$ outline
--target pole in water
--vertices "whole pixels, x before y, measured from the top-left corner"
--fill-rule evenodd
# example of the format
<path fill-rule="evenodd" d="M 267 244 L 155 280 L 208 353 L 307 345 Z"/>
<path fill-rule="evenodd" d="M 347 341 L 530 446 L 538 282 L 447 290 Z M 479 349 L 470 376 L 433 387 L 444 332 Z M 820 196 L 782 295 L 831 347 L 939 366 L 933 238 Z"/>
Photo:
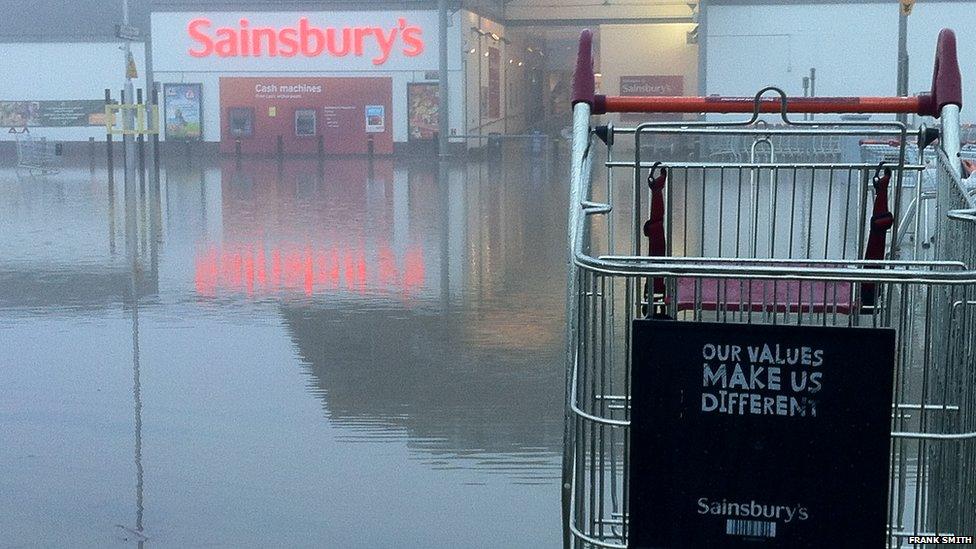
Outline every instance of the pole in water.
<path fill-rule="evenodd" d="M 111 132 L 107 126 L 106 133 L 107 172 L 110 195 L 114 190 L 114 169 L 113 146 L 113 137 Z M 112 104 L 110 88 L 104 91 L 106 108 Z"/>
<path fill-rule="evenodd" d="M 438 84 L 438 97 L 439 105 L 437 110 L 438 122 L 438 155 L 444 157 L 450 155 L 448 138 L 449 126 L 450 98 L 448 74 L 448 32 L 449 18 L 447 0 L 438 0 L 438 35 L 439 39 Z"/>
<path fill-rule="evenodd" d="M 811 67 L 810 72 L 809 80 L 810 92 L 810 97 L 816 97 L 816 69 Z M 814 118 L 814 113 L 808 113 L 808 119 L 812 121 Z"/>
<path fill-rule="evenodd" d="M 140 130 L 136 138 L 137 140 L 138 168 L 139 172 L 139 183 L 140 197 L 144 200 L 146 195 L 145 174 L 145 134 Z M 136 104 L 140 107 L 144 107 L 143 90 L 140 88 L 136 90 Z"/>
<path fill-rule="evenodd" d="M 153 166 L 153 179 L 154 189 L 158 197 L 160 185 L 160 146 L 158 122 L 158 102 L 159 94 L 157 85 L 154 82 L 151 99 L 153 111 L 154 130 L 152 134 Z"/>
<path fill-rule="evenodd" d="M 803 97 L 809 97 L 810 78 L 809 76 L 802 77 Z M 803 120 L 808 120 L 809 114 L 804 112 Z"/>
<path fill-rule="evenodd" d="M 123 131 L 122 135 L 123 171 L 123 183 L 126 184 L 128 180 L 127 172 L 128 168 L 128 161 L 127 157 L 128 151 L 128 140 L 129 136 L 124 132 L 127 128 L 127 113 L 123 110 L 118 111 L 122 115 Z M 120 91 L 120 105 L 124 106 L 126 103 L 126 97 L 125 88 Z"/>

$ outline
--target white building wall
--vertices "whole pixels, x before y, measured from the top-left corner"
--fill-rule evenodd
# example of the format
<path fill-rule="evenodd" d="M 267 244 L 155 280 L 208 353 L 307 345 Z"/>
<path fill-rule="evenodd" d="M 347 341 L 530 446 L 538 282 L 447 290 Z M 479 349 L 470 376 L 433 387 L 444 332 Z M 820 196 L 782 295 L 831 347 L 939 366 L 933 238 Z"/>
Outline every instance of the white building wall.
<path fill-rule="evenodd" d="M 896 91 L 897 61 L 898 3 L 883 4 L 729 5 L 708 6 L 707 18 L 706 90 L 708 94 L 750 96 L 763 87 L 774 84 L 790 95 L 803 96 L 802 77 L 808 75 L 810 68 L 816 68 L 816 93 L 820 96 L 894 96 Z M 930 89 L 937 36 L 941 28 L 952 28 L 956 33 L 964 96 L 963 121 L 976 121 L 976 2 L 918 2 L 908 20 L 908 51 L 910 60 L 909 91 L 913 94 Z"/>
<path fill-rule="evenodd" d="M 87 100 L 104 100 L 104 89 L 110 88 L 114 99 L 118 99 L 120 90 L 124 87 L 125 57 L 120 43 L 83 43 L 0 43 L 0 101 Z M 106 133 L 103 125 L 80 127 L 46 127 L 29 128 L 32 135 L 60 141 L 87 141 L 91 136 L 103 141 Z M 132 43 L 132 51 L 140 77 L 134 81 L 136 89 L 145 83 L 145 53 L 143 43 Z M 0 132 L 0 141 L 12 141 L 17 137 L 3 128 Z"/>

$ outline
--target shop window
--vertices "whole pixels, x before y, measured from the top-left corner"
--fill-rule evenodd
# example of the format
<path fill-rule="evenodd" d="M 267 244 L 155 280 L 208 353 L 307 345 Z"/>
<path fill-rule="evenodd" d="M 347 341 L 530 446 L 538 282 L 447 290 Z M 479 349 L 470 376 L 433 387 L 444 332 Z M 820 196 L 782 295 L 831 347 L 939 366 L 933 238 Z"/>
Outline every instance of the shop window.
<path fill-rule="evenodd" d="M 253 126 L 254 112 L 252 108 L 244 108 L 238 107 L 229 109 L 230 132 L 233 137 L 238 138 L 247 138 L 253 136 Z"/>
<path fill-rule="evenodd" d="M 295 111 L 295 135 L 300 137 L 305 136 L 312 136 L 316 135 L 316 111 L 313 109 L 300 109 Z"/>

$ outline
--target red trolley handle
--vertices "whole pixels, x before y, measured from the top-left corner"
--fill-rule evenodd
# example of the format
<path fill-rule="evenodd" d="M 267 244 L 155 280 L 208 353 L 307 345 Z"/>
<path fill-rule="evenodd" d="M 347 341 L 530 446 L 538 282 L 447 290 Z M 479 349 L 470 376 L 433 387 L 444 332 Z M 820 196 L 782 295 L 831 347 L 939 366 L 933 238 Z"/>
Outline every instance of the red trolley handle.
<path fill-rule="evenodd" d="M 949 29 L 943 29 L 938 36 L 931 92 L 911 97 L 822 97 L 790 98 L 786 100 L 786 111 L 792 113 L 912 113 L 920 115 L 938 117 L 943 107 L 952 104 L 962 107 L 961 77 L 957 59 L 955 33 Z M 580 37 L 576 69 L 573 81 L 573 104 L 584 102 L 591 106 L 593 115 L 619 112 L 644 113 L 756 113 L 756 99 L 752 97 L 617 96 L 596 95 L 592 51 L 592 31 L 584 30 Z M 776 98 L 759 100 L 759 113 L 778 113 L 782 111 L 782 99 Z"/>

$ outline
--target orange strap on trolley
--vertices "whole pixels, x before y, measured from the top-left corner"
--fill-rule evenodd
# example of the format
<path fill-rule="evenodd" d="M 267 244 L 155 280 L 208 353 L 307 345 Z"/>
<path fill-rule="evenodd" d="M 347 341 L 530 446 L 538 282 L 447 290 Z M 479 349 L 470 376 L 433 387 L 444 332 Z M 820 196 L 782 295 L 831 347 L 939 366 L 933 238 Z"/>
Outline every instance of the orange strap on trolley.
<path fill-rule="evenodd" d="M 913 97 L 818 97 L 790 98 L 786 100 L 786 112 L 793 113 L 841 114 L 846 113 L 912 113 L 920 115 L 938 117 L 943 106 L 950 104 L 962 105 L 961 78 L 957 60 L 955 35 L 950 29 L 943 29 L 939 35 L 931 91 Z M 573 103 L 587 102 L 591 107 L 591 114 L 622 113 L 753 113 L 756 109 L 756 98 L 711 96 L 705 97 L 663 96 L 657 97 L 596 95 L 592 51 L 592 33 L 586 29 L 581 36 L 573 85 Z M 759 100 L 759 112 L 782 112 L 782 101 L 778 99 Z"/>

